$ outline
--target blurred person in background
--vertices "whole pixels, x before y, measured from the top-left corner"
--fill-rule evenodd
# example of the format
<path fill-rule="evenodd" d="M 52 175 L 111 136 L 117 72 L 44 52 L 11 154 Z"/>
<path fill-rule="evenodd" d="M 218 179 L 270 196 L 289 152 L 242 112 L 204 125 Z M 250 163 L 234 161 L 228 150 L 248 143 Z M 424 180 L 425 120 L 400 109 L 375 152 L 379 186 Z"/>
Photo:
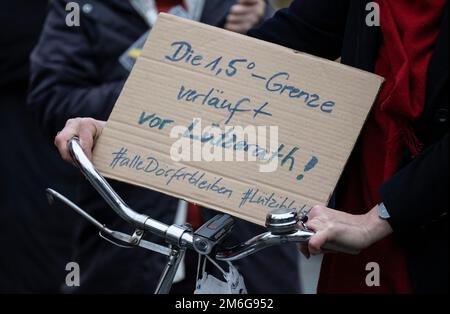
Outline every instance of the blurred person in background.
<path fill-rule="evenodd" d="M 37 41 L 46 16 L 48 4 L 46 0 L 16 0 L 0 2 L 0 131 L 2 138 L 0 160 L 0 246 L 2 250 L 0 257 L 0 293 L 57 293 L 65 282 L 67 265 L 71 260 L 75 214 L 65 208 L 49 206 L 45 193 L 46 187 L 53 187 L 71 197 L 75 196 L 71 181 L 76 177 L 75 171 L 65 163 L 61 163 L 59 156 L 51 142 L 41 132 L 36 121 L 26 107 L 26 98 L 29 76 L 29 56 Z"/>
<path fill-rule="evenodd" d="M 172 0 L 168 1 L 111 0 L 105 1 L 78 1 L 81 11 L 80 26 L 69 27 L 66 23 L 66 5 L 69 1 L 53 0 L 41 40 L 32 55 L 32 74 L 29 98 L 30 107 L 38 114 L 40 124 L 53 136 L 65 126 L 78 128 L 81 124 L 83 130 L 90 131 L 98 125 L 98 120 L 107 120 L 151 28 L 158 12 L 167 12 L 237 32 L 244 33 L 271 15 L 272 10 L 263 0 L 197 1 Z M 98 231 L 86 222 L 79 224 L 77 261 L 81 267 L 81 287 L 65 290 L 75 293 L 107 292 L 122 293 L 153 293 L 167 257 L 140 250 L 126 250 L 112 246 L 96 237 Z M 253 293 L 284 292 L 299 292 L 299 274 L 286 273 L 283 269 L 297 267 L 298 255 L 292 247 L 279 247 L 257 254 L 237 264 L 245 279 L 248 290 Z M 167 224 L 173 223 L 179 200 L 148 190 L 113 181 L 112 186 L 131 207 Z M 130 226 L 113 212 L 93 189 L 85 181 L 78 184 L 80 198 L 76 201 L 100 221 L 115 229 L 132 231 Z M 245 240 L 263 231 L 261 227 L 239 220 L 231 237 L 239 241 Z M 85 152 L 90 155 L 92 148 L 82 135 Z M 192 293 L 196 284 L 192 282 L 185 293 Z M 196 265 L 186 265 L 191 266 L 191 272 L 196 273 Z M 212 213 L 205 213 L 204 221 L 210 217 Z M 77 117 L 90 117 L 82 119 L 69 120 Z"/>

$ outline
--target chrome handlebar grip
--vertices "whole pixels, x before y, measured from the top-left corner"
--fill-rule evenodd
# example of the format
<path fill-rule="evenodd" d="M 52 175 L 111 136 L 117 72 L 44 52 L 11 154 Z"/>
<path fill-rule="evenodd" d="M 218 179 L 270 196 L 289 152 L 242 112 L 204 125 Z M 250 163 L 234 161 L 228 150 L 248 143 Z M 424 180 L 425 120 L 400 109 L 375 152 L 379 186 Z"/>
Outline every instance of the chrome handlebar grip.
<path fill-rule="evenodd" d="M 272 246 L 284 244 L 289 243 L 307 242 L 314 232 L 309 231 L 297 230 L 296 232 L 289 234 L 281 235 L 270 232 L 266 232 L 251 239 L 242 244 L 229 249 L 226 249 L 217 253 L 215 258 L 222 261 L 234 261 L 239 260 L 255 253 L 259 251 Z"/>
<path fill-rule="evenodd" d="M 311 237 L 315 234 L 314 231 L 304 228 L 302 229 L 297 226 L 300 220 L 297 212 L 287 209 L 283 209 L 269 213 L 266 218 L 266 226 L 269 231 L 263 234 L 257 236 L 240 245 L 227 249 L 221 251 L 216 254 L 216 259 L 224 261 L 233 261 L 241 259 L 266 248 L 276 245 L 280 245 L 288 243 L 307 243 Z M 345 253 L 355 255 L 359 253 L 359 251 L 355 250 L 331 243 L 326 243 L 322 248 L 327 250 Z"/>
<path fill-rule="evenodd" d="M 290 243 L 308 243 L 309 239 L 314 235 L 314 232 L 309 230 L 304 230 L 298 229 L 296 232 L 289 234 L 282 235 L 278 234 L 273 234 L 271 231 L 257 236 L 240 245 L 220 251 L 216 255 L 216 259 L 223 261 L 230 261 L 230 262 L 242 259 L 259 251 L 272 246 Z M 330 243 L 326 243 L 322 248 L 322 249 L 331 251 L 344 253 L 352 255 L 357 255 L 360 251 Z"/>

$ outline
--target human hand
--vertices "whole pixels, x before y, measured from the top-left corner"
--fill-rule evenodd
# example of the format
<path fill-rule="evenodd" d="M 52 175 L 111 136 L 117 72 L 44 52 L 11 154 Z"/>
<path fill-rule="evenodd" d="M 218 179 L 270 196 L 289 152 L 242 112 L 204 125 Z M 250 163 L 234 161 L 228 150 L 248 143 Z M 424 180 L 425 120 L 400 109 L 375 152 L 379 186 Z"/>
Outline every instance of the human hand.
<path fill-rule="evenodd" d="M 237 0 L 235 5 L 232 6 L 226 20 L 225 29 L 235 32 L 244 34 L 257 24 L 261 19 L 264 15 L 266 7 L 266 2 L 263 0 Z"/>
<path fill-rule="evenodd" d="M 82 148 L 88 158 L 92 161 L 92 151 L 96 141 L 100 135 L 106 123 L 106 122 L 97 120 L 90 118 L 76 118 L 68 120 L 64 128 L 56 137 L 54 142 L 61 156 L 65 161 L 72 162 L 72 159 L 69 152 L 68 147 L 68 141 L 74 137 L 78 137 Z"/>
<path fill-rule="evenodd" d="M 312 255 L 317 255 L 323 253 L 322 247 L 327 243 L 348 248 L 357 251 L 364 249 L 383 238 L 392 233 L 392 229 L 388 222 L 380 218 L 378 214 L 378 206 L 375 206 L 369 213 L 362 215 L 353 215 L 321 206 L 314 206 L 308 216 L 308 220 L 305 225 L 316 233 L 310 239 L 307 245 L 300 245 L 300 251 L 308 258 Z"/>

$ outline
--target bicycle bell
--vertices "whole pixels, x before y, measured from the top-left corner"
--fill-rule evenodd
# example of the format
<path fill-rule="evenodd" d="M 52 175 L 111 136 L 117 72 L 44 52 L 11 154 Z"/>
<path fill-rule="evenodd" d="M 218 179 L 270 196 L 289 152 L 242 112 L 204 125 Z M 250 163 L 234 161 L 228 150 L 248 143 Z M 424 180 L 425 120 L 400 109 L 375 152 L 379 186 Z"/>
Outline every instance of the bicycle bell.
<path fill-rule="evenodd" d="M 298 213 L 294 210 L 288 209 L 281 209 L 268 213 L 266 217 L 266 224 L 265 222 L 267 228 L 272 234 L 276 235 L 280 235 L 293 233 L 297 231 L 297 224 L 299 221 Z"/>

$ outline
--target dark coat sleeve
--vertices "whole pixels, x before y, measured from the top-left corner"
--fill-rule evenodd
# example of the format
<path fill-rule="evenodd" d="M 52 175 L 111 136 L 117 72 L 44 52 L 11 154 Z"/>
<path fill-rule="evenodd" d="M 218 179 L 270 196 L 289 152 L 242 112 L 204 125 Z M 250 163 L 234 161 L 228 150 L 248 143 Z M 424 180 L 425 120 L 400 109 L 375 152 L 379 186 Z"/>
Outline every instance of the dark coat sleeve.
<path fill-rule="evenodd" d="M 424 153 L 417 157 L 381 187 L 381 192 L 382 200 L 386 207 L 391 217 L 389 221 L 395 232 L 400 233 L 406 232 L 430 224 L 432 221 L 437 220 L 442 216 L 447 214 L 449 206 L 448 190 L 449 184 L 449 135 L 447 133 L 442 140 L 428 148 Z"/>
<path fill-rule="evenodd" d="M 295 0 L 288 9 L 283 9 L 277 12 L 274 17 L 268 20 L 259 27 L 251 30 L 249 33 L 250 36 L 314 55 L 334 60 L 340 56 L 341 52 L 349 4 L 349 0 Z"/>
<path fill-rule="evenodd" d="M 415 126 L 416 132 L 421 140 L 428 148 L 424 153 L 416 158 L 385 184 L 381 188 L 382 199 L 391 216 L 390 222 L 396 233 L 405 233 L 425 227 L 440 224 L 432 224 L 447 214 L 449 207 L 449 146 L 448 123 L 448 75 L 449 67 L 448 62 L 449 46 L 448 39 L 449 25 L 448 1 L 446 9 L 442 19 L 441 30 L 435 46 L 434 54 L 429 65 L 427 82 L 426 103 L 423 114 Z"/>
<path fill-rule="evenodd" d="M 65 8 L 66 2 L 60 0 L 51 2 L 51 8 L 45 24 L 41 38 L 31 57 L 31 77 L 28 101 L 30 107 L 36 114 L 42 127 L 53 134 L 62 129 L 68 119 L 76 117 L 92 117 L 97 119 L 106 120 L 110 113 L 124 83 L 123 81 L 113 81 L 103 82 L 99 77 L 95 62 L 98 56 L 93 55 L 91 44 L 86 37 L 83 27 L 69 27 L 65 24 L 66 14 Z"/>

